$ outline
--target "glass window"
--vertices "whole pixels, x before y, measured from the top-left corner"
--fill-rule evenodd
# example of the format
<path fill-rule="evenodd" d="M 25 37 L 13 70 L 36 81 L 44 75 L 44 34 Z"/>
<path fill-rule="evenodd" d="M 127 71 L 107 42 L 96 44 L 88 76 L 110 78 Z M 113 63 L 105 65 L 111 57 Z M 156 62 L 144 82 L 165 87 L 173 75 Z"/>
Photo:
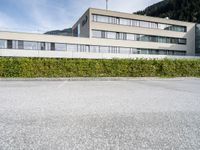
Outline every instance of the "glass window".
<path fill-rule="evenodd" d="M 0 48 L 2 49 L 6 48 L 6 40 L 0 40 Z"/>
<path fill-rule="evenodd" d="M 109 53 L 109 47 L 107 46 L 100 46 L 100 52 L 103 53 Z"/>
<path fill-rule="evenodd" d="M 151 26 L 149 24 L 151 23 L 144 21 L 140 21 L 140 27 L 149 28 Z"/>
<path fill-rule="evenodd" d="M 119 47 L 111 46 L 109 52 L 110 53 L 120 53 L 120 51 Z"/>
<path fill-rule="evenodd" d="M 14 40 L 12 40 L 12 47 L 13 49 L 17 49 L 18 47 L 18 41 Z"/>
<path fill-rule="evenodd" d="M 129 54 L 130 52 L 130 48 L 120 47 L 120 53 L 125 54 Z"/>
<path fill-rule="evenodd" d="M 132 26 L 136 26 L 139 27 L 140 26 L 140 22 L 136 20 L 132 20 Z"/>
<path fill-rule="evenodd" d="M 158 27 L 158 23 L 150 23 L 149 26 L 150 24 L 150 28 L 157 29 Z"/>
<path fill-rule="evenodd" d="M 67 51 L 76 52 L 78 49 L 77 50 L 78 46 L 79 45 L 71 44 L 67 44 Z"/>
<path fill-rule="evenodd" d="M 184 51 L 174 51 L 174 55 L 186 55 L 186 52 Z"/>
<path fill-rule="evenodd" d="M 134 20 L 122 18 L 109 16 L 95 15 L 93 15 L 93 21 L 100 22 L 115 24 L 119 24 L 129 26 L 134 26 L 148 28 L 157 29 L 168 30 L 180 32 L 186 32 L 187 30 L 188 29 L 184 26 L 172 25 L 162 23 L 150 22 L 148 21 Z"/>
<path fill-rule="evenodd" d="M 102 35 L 101 31 L 93 30 L 92 31 L 92 37 L 99 38 L 103 37 L 102 36 Z"/>
<path fill-rule="evenodd" d="M 158 42 L 161 43 L 167 43 L 167 39 L 164 37 L 158 37 Z"/>
<path fill-rule="evenodd" d="M 120 24 L 120 19 L 117 17 L 109 17 L 109 23 L 114 24 Z"/>
<path fill-rule="evenodd" d="M 159 50 L 148 50 L 149 52 L 149 54 L 155 54 L 155 55 L 159 54 Z"/>
<path fill-rule="evenodd" d="M 140 55 L 141 54 L 148 54 L 149 52 L 149 51 L 145 49 L 141 49 Z"/>
<path fill-rule="evenodd" d="M 40 48 L 41 50 L 45 50 L 46 45 L 45 42 L 41 42 L 40 45 L 41 43 Z"/>
<path fill-rule="evenodd" d="M 140 41 L 150 41 L 149 36 L 145 35 L 140 35 Z"/>
<path fill-rule="evenodd" d="M 136 48 L 131 48 L 130 53 L 131 54 L 140 54 L 140 50 Z"/>
<path fill-rule="evenodd" d="M 116 39 L 116 32 L 107 32 L 107 38 L 112 39 Z"/>
<path fill-rule="evenodd" d="M 56 43 L 55 46 L 55 50 L 60 51 L 66 51 L 67 49 L 67 45 L 66 44 Z"/>
<path fill-rule="evenodd" d="M 159 55 L 167 55 L 167 50 L 159 50 Z"/>
<path fill-rule="evenodd" d="M 149 36 L 149 41 L 154 42 L 158 42 L 158 37 L 156 36 Z"/>
<path fill-rule="evenodd" d="M 127 38 L 127 34 L 125 33 L 121 33 L 117 32 L 116 34 L 116 38 L 120 40 L 126 40 Z"/>
<path fill-rule="evenodd" d="M 174 44 L 178 44 L 178 39 L 174 38 L 171 38 L 171 43 Z"/>
<path fill-rule="evenodd" d="M 18 49 L 24 49 L 24 42 L 22 41 L 18 41 Z"/>
<path fill-rule="evenodd" d="M 96 21 L 94 22 L 99 21 L 97 19 L 97 15 L 92 15 L 93 21 Z"/>
<path fill-rule="evenodd" d="M 50 43 L 50 50 L 53 51 L 55 50 L 55 43 Z"/>
<path fill-rule="evenodd" d="M 29 50 L 37 50 L 37 42 L 31 42 L 25 41 L 24 44 L 24 49 Z"/>
<path fill-rule="evenodd" d="M 97 21 L 100 22 L 109 23 L 109 20 L 108 22 L 109 17 L 105 16 L 98 15 L 97 17 Z"/>
<path fill-rule="evenodd" d="M 131 20 L 129 19 L 124 19 L 120 18 L 120 24 L 122 25 L 131 26 Z"/>
<path fill-rule="evenodd" d="M 90 52 L 99 53 L 99 46 L 90 46 Z"/>
<path fill-rule="evenodd" d="M 186 42 L 187 44 L 186 39 L 178 39 L 178 44 L 186 44 Z"/>
<path fill-rule="evenodd" d="M 47 51 L 51 49 L 51 43 L 47 42 L 46 42 L 45 46 L 46 44 L 45 49 L 46 51 L 47 49 Z"/>
<path fill-rule="evenodd" d="M 174 55 L 174 51 L 168 51 L 168 55 Z"/>
<path fill-rule="evenodd" d="M 13 48 L 12 44 L 13 46 L 12 40 L 7 40 L 7 47 L 8 49 L 12 49 Z"/>
<path fill-rule="evenodd" d="M 136 39 L 136 35 L 132 34 L 127 34 L 127 40 L 131 40 L 135 41 Z"/>
<path fill-rule="evenodd" d="M 90 52 L 89 45 L 78 45 L 78 52 Z"/>

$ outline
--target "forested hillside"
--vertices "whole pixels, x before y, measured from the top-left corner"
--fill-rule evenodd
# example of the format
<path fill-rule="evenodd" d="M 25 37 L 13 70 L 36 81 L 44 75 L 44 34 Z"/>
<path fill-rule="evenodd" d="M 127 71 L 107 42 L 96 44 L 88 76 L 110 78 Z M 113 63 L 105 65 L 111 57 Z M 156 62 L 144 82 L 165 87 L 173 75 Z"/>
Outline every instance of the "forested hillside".
<path fill-rule="evenodd" d="M 200 0 L 164 0 L 160 2 L 148 7 L 145 10 L 141 11 L 135 13 L 138 14 L 150 16 L 161 17 L 163 18 L 168 17 L 171 19 L 174 19 L 183 21 L 196 22 L 200 23 Z"/>

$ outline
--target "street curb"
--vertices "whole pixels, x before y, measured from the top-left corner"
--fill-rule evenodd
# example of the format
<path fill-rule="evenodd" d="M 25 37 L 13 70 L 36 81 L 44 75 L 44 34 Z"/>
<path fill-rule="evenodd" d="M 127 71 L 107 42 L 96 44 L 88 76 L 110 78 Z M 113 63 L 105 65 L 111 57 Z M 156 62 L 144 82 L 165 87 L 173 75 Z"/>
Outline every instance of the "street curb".
<path fill-rule="evenodd" d="M 143 81 L 147 81 L 152 80 L 156 81 L 163 80 L 200 80 L 200 78 L 190 77 L 183 77 L 171 78 L 167 78 L 151 77 L 134 77 L 136 78 L 132 77 L 74 77 L 70 78 L 0 78 L 0 81 L 138 81 L 136 80 Z"/>

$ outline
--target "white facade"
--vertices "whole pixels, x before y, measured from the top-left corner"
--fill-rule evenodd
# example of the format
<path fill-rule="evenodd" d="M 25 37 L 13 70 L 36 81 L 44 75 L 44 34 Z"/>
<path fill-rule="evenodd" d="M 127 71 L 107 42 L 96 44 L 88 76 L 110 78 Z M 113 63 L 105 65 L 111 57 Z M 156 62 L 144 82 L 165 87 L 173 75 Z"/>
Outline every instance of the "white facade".
<path fill-rule="evenodd" d="M 165 58 L 177 57 L 182 59 L 183 55 L 190 56 L 195 56 L 195 23 L 191 23 L 172 20 L 152 17 L 143 16 L 118 12 L 97 9 L 89 8 L 72 28 L 74 37 L 61 36 L 37 34 L 6 32 L 0 32 L 0 56 L 47 57 L 82 58 L 96 58 L 100 59 L 104 58 L 108 59 L 113 58 Z M 181 57 L 177 56 L 181 55 Z"/>

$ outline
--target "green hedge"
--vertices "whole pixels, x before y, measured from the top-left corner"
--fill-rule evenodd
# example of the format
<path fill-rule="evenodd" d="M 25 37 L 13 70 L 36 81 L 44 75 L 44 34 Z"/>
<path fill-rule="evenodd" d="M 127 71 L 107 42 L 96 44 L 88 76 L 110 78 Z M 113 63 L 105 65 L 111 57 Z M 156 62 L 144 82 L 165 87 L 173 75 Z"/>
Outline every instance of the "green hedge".
<path fill-rule="evenodd" d="M 180 60 L 170 60 L 166 59 L 162 60 L 147 60 L 139 59 L 135 60 L 127 59 L 100 60 L 88 59 L 65 59 L 43 58 L 16 58 L 0 57 L 0 77 L 24 77 L 28 78 L 43 77 L 200 77 L 200 60 L 191 60 L 193 59 L 187 60 L 182 59 Z"/>

